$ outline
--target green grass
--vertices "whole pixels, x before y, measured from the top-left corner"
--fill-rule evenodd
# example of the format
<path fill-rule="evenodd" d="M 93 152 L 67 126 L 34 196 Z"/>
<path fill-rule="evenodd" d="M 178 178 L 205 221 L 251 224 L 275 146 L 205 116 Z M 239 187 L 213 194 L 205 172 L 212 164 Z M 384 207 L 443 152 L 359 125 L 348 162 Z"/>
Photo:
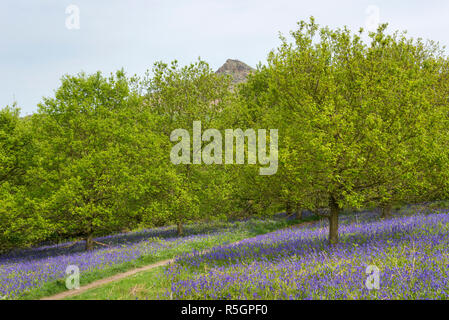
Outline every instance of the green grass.
<path fill-rule="evenodd" d="M 80 281 L 80 286 L 84 286 L 97 280 L 105 278 L 137 268 L 142 267 L 160 261 L 176 257 L 176 256 L 196 250 L 203 250 L 228 243 L 235 242 L 254 236 L 271 232 L 275 230 L 296 224 L 300 221 L 294 220 L 289 221 L 281 220 L 249 221 L 239 223 L 235 229 L 223 234 L 212 236 L 198 241 L 186 242 L 176 247 L 161 251 L 156 254 L 149 256 L 144 256 L 132 261 L 112 266 L 105 269 L 97 270 L 81 274 Z M 38 299 L 66 291 L 65 282 L 65 278 L 60 280 L 49 282 L 24 294 L 20 299 Z M 132 295 L 124 296 L 124 299 L 136 299 Z M 97 299 L 110 299 L 100 295 Z M 150 294 L 147 299 L 152 299 L 155 295 Z"/>
<path fill-rule="evenodd" d="M 165 267 L 158 267 L 148 271 L 142 272 L 118 281 L 113 282 L 97 288 L 92 289 L 76 296 L 66 298 L 66 300 L 129 300 L 133 299 L 146 300 L 154 300 L 163 298 L 168 286 L 167 280 L 163 273 Z"/>
<path fill-rule="evenodd" d="M 97 280 L 105 278 L 137 268 L 141 267 L 160 261 L 172 258 L 183 253 L 195 250 L 202 250 L 219 244 L 222 242 L 233 241 L 232 236 L 226 239 L 222 238 L 213 238 L 205 239 L 200 242 L 195 242 L 185 243 L 177 247 L 158 252 L 156 254 L 149 256 L 143 256 L 135 260 L 115 265 L 110 267 L 81 274 L 80 279 L 80 286 L 84 286 Z M 52 295 L 66 291 L 65 279 L 60 279 L 55 281 L 49 282 L 38 288 L 32 290 L 24 294 L 21 299 L 29 300 L 29 299 L 33 300 Z"/>

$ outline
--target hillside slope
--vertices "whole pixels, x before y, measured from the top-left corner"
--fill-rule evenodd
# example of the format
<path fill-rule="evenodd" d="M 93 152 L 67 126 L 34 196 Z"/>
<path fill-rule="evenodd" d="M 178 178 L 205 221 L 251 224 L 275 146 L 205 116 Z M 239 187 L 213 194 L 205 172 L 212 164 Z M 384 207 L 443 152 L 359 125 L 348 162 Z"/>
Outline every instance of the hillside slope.
<path fill-rule="evenodd" d="M 227 59 L 227 61 L 215 72 L 218 74 L 223 74 L 232 76 L 233 80 L 233 82 L 232 80 L 233 85 L 246 81 L 247 76 L 251 73 L 254 69 L 249 66 L 246 64 L 238 60 L 231 59 Z"/>

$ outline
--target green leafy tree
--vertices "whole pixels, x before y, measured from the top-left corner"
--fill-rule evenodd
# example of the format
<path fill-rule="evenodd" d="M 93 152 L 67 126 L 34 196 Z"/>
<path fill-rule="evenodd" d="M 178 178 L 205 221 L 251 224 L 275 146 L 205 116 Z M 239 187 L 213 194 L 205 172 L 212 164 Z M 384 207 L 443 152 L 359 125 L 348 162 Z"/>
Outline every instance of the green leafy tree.
<path fill-rule="evenodd" d="M 27 190 L 27 173 L 31 165 L 31 160 L 34 153 L 35 152 L 32 133 L 31 133 L 28 120 L 20 118 L 19 109 L 15 105 L 0 110 L 0 251 L 5 251 L 15 247 L 25 246 L 42 239 L 45 234 L 44 230 L 46 225 L 39 213 L 33 210 L 33 203 L 29 201 Z"/>
<path fill-rule="evenodd" d="M 86 238 L 86 249 L 91 250 L 94 245 L 93 236 L 119 231 L 137 226 L 150 204 L 157 199 L 159 191 L 157 185 L 161 182 L 163 170 L 160 165 L 164 156 L 161 136 L 154 131 L 156 123 L 154 115 L 141 109 L 141 98 L 133 87 L 134 81 L 129 81 L 123 72 L 119 71 L 107 78 L 98 73 L 91 75 L 80 74 L 75 76 L 65 76 L 54 98 L 45 98 L 43 103 L 39 105 L 39 114 L 34 117 L 35 133 L 39 138 L 39 154 L 34 174 L 36 183 L 49 218 L 53 223 L 53 229 L 59 237 L 80 236 Z"/>
<path fill-rule="evenodd" d="M 20 119 L 19 114 L 19 110 L 15 105 L 12 107 L 7 107 L 1 110 L 0 111 L 0 184 L 8 183 L 17 184 L 21 183 L 20 179 L 24 176 L 29 159 L 28 153 L 32 145 L 32 137 L 28 129 L 27 131 L 25 120 Z"/>
<path fill-rule="evenodd" d="M 432 142 L 431 127 L 439 121 L 439 109 L 434 107 L 434 87 L 440 77 L 442 53 L 436 44 L 408 39 L 402 34 L 385 34 L 386 25 L 382 25 L 376 33 L 370 33 L 371 43 L 367 45 L 361 39 L 362 30 L 357 34 L 352 34 L 347 28 L 334 30 L 319 27 L 312 17 L 309 23 L 301 22 L 297 31 L 292 32 L 293 44 L 281 37 L 282 45 L 268 56 L 268 85 L 263 96 L 261 110 L 268 110 L 260 121 L 265 125 L 279 129 L 280 156 L 284 172 L 296 190 L 292 192 L 296 201 L 306 208 L 314 210 L 326 207 L 329 220 L 329 243 L 338 244 L 338 217 L 343 207 L 359 207 L 368 203 L 387 204 L 415 193 L 419 191 L 429 163 L 421 161 L 420 152 Z"/>
<path fill-rule="evenodd" d="M 209 128 L 217 128 L 220 114 L 228 105 L 232 97 L 229 78 L 215 74 L 204 61 L 200 60 L 185 67 L 179 67 L 176 60 L 169 65 L 161 62 L 156 63 L 152 71 L 143 82 L 143 87 L 146 91 L 144 106 L 158 115 L 158 128 L 168 142 L 173 130 L 178 129 L 188 130 L 191 141 L 193 140 L 193 121 L 201 121 L 202 130 Z M 220 192 L 222 180 L 216 171 L 217 167 L 200 164 L 193 164 L 194 151 L 192 142 L 189 152 L 190 164 L 171 164 L 171 176 L 166 203 L 158 205 L 165 206 L 164 211 L 170 216 L 170 220 L 178 225 L 178 234 L 182 235 L 184 222 L 213 217 L 211 216 L 218 214 L 214 209 L 219 206 L 220 198 L 224 193 Z M 195 153 L 202 153 L 204 142 Z M 169 156 L 173 143 L 165 150 Z"/>

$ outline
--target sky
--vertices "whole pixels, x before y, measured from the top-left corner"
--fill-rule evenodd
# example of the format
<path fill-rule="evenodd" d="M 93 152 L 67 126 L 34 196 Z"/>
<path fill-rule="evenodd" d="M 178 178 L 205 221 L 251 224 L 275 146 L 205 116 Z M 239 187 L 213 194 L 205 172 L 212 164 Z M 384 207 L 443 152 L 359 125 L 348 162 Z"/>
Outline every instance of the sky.
<path fill-rule="evenodd" d="M 75 74 L 82 71 L 89 73 L 99 71 L 108 74 L 122 68 L 130 75 L 142 75 L 157 61 L 169 62 L 175 59 L 182 65 L 196 61 L 199 57 L 209 63 L 212 69 L 217 70 L 228 58 L 241 60 L 254 68 L 259 62 L 265 63 L 268 52 L 280 44 L 279 33 L 288 36 L 290 30 L 296 30 L 296 23 L 314 16 L 318 24 L 329 26 L 333 28 L 347 26 L 355 32 L 361 27 L 372 29 L 379 23 L 389 22 L 390 30 L 407 30 L 410 36 L 438 41 L 442 45 L 449 45 L 449 1 L 424 0 L 399 0 L 377 1 L 351 0 L 328 1 L 322 0 L 278 0 L 272 1 L 254 0 L 94 0 L 1 0 L 0 5 L 0 109 L 17 101 L 23 116 L 36 112 L 43 97 L 52 96 L 59 85 L 61 77 L 66 74 Z"/>

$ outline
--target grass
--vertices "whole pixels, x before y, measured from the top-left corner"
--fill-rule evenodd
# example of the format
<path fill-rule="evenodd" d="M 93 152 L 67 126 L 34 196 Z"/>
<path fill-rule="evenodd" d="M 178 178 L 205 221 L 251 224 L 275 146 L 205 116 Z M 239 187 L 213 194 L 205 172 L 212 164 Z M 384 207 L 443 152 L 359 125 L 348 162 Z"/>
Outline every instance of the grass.
<path fill-rule="evenodd" d="M 166 266 L 158 267 L 148 271 L 141 272 L 135 275 L 92 289 L 80 294 L 66 298 L 65 300 L 146 300 L 167 299 L 166 293 L 171 283 L 164 273 Z M 263 223 L 256 221 L 250 221 L 245 223 L 245 233 L 237 232 L 234 236 L 234 242 L 255 236 L 269 233 L 279 229 L 295 225 L 300 223 L 316 221 L 317 217 L 309 217 L 300 221 L 296 220 L 284 221 L 278 221 L 275 223 Z M 187 271 L 183 273 L 186 278 L 194 274 Z M 219 245 L 224 243 L 216 243 Z M 213 245 L 208 247 L 210 249 Z"/>
<path fill-rule="evenodd" d="M 158 267 L 148 271 L 142 272 L 118 281 L 113 282 L 97 288 L 92 289 L 81 294 L 67 298 L 66 300 L 132 300 L 136 299 L 143 300 L 151 300 L 160 299 L 165 293 L 168 286 L 167 280 L 164 274 L 164 267 Z"/>
<path fill-rule="evenodd" d="M 212 252 L 199 256 L 185 257 L 167 269 L 166 275 L 171 279 L 170 293 L 174 299 L 446 299 L 449 295 L 448 288 L 448 247 L 449 213 L 435 213 L 427 215 L 422 214 L 400 217 L 388 220 L 349 221 L 341 225 L 339 246 L 330 248 L 326 245 L 321 228 L 275 232 L 267 236 L 258 237 L 242 244 L 231 248 L 217 248 Z M 378 266 L 380 285 L 378 289 L 369 291 L 364 285 L 367 278 L 366 267 L 370 265 Z"/>
<path fill-rule="evenodd" d="M 246 222 L 242 222 L 237 225 L 236 229 L 223 234 L 213 235 L 199 241 L 186 242 L 174 248 L 167 249 L 150 256 L 143 256 L 135 260 L 98 270 L 82 273 L 80 279 L 80 286 L 84 286 L 97 280 L 105 278 L 160 261 L 176 257 L 182 254 L 198 250 L 198 251 L 229 243 L 236 242 L 243 239 L 271 232 L 298 223 L 296 220 L 275 220 L 255 221 L 251 220 Z M 66 291 L 65 283 L 65 279 L 59 279 L 59 280 L 48 282 L 37 288 L 31 290 L 23 294 L 19 299 L 38 299 Z M 137 286 L 133 292 L 154 292 L 148 288 L 139 289 Z M 157 292 L 145 295 L 145 298 L 151 299 L 157 296 Z M 135 299 L 134 295 L 123 295 L 122 291 L 123 299 Z M 108 298 L 98 294 L 98 299 L 110 299 Z M 147 272 L 154 275 L 154 271 Z M 128 279 L 123 282 L 127 283 Z M 118 295 L 120 293 L 113 293 Z M 142 276 L 147 273 L 146 271 Z"/>
<path fill-rule="evenodd" d="M 164 275 L 164 267 L 158 267 L 147 271 L 142 272 L 118 281 L 115 281 L 100 287 L 92 289 L 78 295 L 66 298 L 66 300 L 133 300 L 137 299 L 142 300 L 152 300 L 161 299 L 167 290 L 168 284 L 167 279 Z"/>
<path fill-rule="evenodd" d="M 97 280 L 102 279 L 121 273 L 137 268 L 141 267 L 164 260 L 172 258 L 183 253 L 195 250 L 202 250 L 219 244 L 219 243 L 225 239 L 207 239 L 200 242 L 186 243 L 176 248 L 165 250 L 154 255 L 141 257 L 133 261 L 127 262 L 109 267 L 105 269 L 96 270 L 81 274 L 80 279 L 80 286 L 84 286 Z M 49 282 L 38 288 L 32 290 L 24 294 L 20 299 L 29 300 L 34 300 L 49 296 L 66 291 L 65 279 L 60 279 L 55 281 Z M 232 237 L 229 237 L 229 241 L 232 241 Z"/>
<path fill-rule="evenodd" d="M 323 236 L 319 227 L 290 230 L 286 229 L 269 235 L 255 238 L 233 247 L 232 251 L 243 255 L 219 255 L 230 251 L 222 247 L 215 248 L 210 258 L 203 259 L 199 256 L 182 258 L 174 264 L 147 271 L 89 291 L 68 299 L 116 299 L 121 300 L 150 299 L 354 299 L 447 299 L 449 294 L 447 283 L 449 256 L 447 249 L 447 232 L 449 228 L 449 213 L 415 214 L 413 210 L 403 216 L 388 220 L 378 219 L 372 220 L 371 215 L 365 215 L 366 221 L 354 221 L 350 219 L 342 224 L 340 246 L 331 249 L 320 246 Z M 370 291 L 364 285 L 367 278 L 366 267 L 372 264 L 380 269 L 380 288 Z"/>

